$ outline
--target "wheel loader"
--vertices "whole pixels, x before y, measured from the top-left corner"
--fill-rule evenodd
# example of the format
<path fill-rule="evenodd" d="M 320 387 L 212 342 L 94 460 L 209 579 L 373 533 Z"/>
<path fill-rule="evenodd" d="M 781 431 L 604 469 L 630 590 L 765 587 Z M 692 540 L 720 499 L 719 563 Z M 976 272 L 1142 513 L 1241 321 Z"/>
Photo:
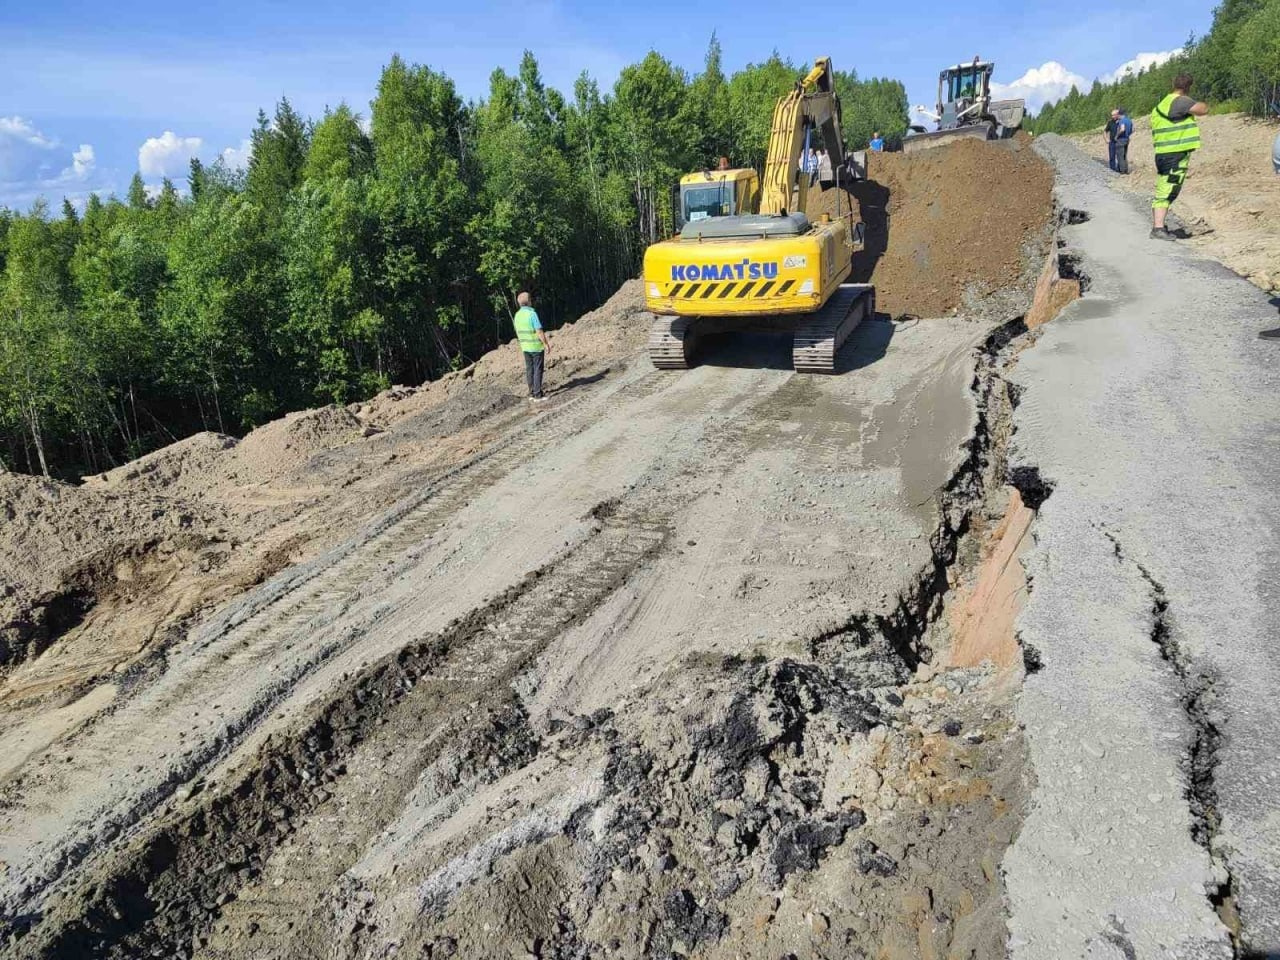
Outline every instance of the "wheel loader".
<path fill-rule="evenodd" d="M 678 235 L 651 245 L 645 253 L 643 274 L 647 309 L 655 315 L 648 350 L 654 366 L 664 369 L 686 369 L 694 364 L 699 337 L 710 332 L 788 329 L 793 333 L 793 364 L 798 372 L 835 372 L 837 351 L 861 320 L 875 313 L 875 289 L 870 285 L 845 283 L 852 269 L 851 256 L 861 243 L 862 227 L 850 213 L 811 222 L 804 213 L 811 176 L 800 171 L 800 160 L 814 133 L 819 132 L 834 168 L 853 169 L 845 154 L 830 58 L 818 58 L 812 70 L 775 104 L 763 179 L 757 190 L 754 170 L 725 170 L 686 175 L 680 182 L 680 226 Z"/>
<path fill-rule="evenodd" d="M 1025 114 L 1025 101 L 1021 99 L 992 100 L 990 86 L 995 64 L 976 57 L 971 63 L 953 65 L 939 74 L 937 110 L 931 113 L 922 106 L 914 107 L 915 111 L 937 122 L 937 130 L 927 132 L 921 127 L 913 127 L 903 139 L 903 151 L 909 153 L 947 143 L 961 137 L 970 137 L 987 140 L 1010 137 L 1020 127 Z"/>

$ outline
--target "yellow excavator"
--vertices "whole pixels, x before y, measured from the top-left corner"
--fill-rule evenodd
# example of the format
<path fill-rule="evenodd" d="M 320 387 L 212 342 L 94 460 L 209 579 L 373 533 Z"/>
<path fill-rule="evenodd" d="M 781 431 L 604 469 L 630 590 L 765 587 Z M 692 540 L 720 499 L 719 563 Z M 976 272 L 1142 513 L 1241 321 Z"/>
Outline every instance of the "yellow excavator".
<path fill-rule="evenodd" d="M 728 170 L 686 175 L 680 184 L 683 225 L 677 235 L 647 248 L 643 271 L 647 309 L 655 315 L 648 350 L 655 367 L 685 370 L 693 364 L 700 335 L 745 328 L 793 328 L 793 363 L 796 371 L 835 373 L 837 352 L 859 322 L 875 312 L 875 289 L 870 285 L 846 283 L 863 230 L 850 214 L 811 222 L 805 214 L 810 175 L 800 171 L 800 161 L 812 133 L 819 130 L 834 169 L 847 167 L 830 58 L 824 58 L 775 105 L 763 181 L 757 191 L 755 170 Z"/>

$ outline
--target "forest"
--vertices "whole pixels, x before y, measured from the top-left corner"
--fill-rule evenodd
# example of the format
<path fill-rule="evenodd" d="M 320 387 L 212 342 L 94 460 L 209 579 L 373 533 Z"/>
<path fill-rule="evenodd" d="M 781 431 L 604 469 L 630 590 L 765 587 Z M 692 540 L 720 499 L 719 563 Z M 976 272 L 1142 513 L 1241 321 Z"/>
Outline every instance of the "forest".
<path fill-rule="evenodd" d="M 569 96 L 544 84 L 535 56 L 527 52 L 515 71 L 494 70 L 485 99 L 464 103 L 448 76 L 394 56 L 383 70 L 367 116 L 342 103 L 317 118 L 304 118 L 285 100 L 258 116 L 246 169 L 192 162 L 187 182 L 150 189 L 136 173 L 124 198 L 91 196 L 83 210 L 64 200 L 56 212 L 42 201 L 24 213 L 0 209 L 0 469 L 66 477 L 97 472 L 204 429 L 237 435 L 290 410 L 362 399 L 394 383 L 419 383 L 458 368 L 512 336 L 510 319 L 518 289 L 530 289 L 549 328 L 600 304 L 638 269 L 645 247 L 671 229 L 671 195 L 680 174 L 711 166 L 723 154 L 739 166 L 762 165 L 774 100 L 802 77 L 807 65 L 773 56 L 726 76 L 714 35 L 702 70 L 692 76 L 656 52 L 623 69 L 608 92 L 584 72 Z M 907 126 L 907 97 L 901 82 L 838 74 L 846 140 L 859 149 L 876 129 L 897 137 Z"/>
<path fill-rule="evenodd" d="M 1112 108 L 1124 106 L 1132 117 L 1147 115 L 1171 89 L 1172 81 L 1177 74 L 1187 72 L 1195 79 L 1193 95 L 1209 104 L 1215 113 L 1241 111 L 1272 118 L 1280 117 L 1280 0 L 1225 0 L 1215 11 L 1211 30 L 1202 38 L 1191 37 L 1181 52 L 1165 63 L 1136 74 L 1129 74 L 1110 84 L 1095 82 L 1087 93 L 1074 88 L 1060 101 L 1045 105 L 1027 125 L 1032 132 L 1075 133 L 1103 127 Z"/>

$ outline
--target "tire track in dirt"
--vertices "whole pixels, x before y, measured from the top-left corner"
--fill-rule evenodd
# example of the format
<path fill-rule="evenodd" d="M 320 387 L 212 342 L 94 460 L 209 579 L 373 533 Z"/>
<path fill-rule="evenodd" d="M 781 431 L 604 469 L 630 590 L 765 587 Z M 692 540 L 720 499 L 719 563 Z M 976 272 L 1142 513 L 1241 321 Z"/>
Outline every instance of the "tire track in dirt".
<path fill-rule="evenodd" d="M 447 520 L 540 451 L 579 432 L 599 419 L 598 404 L 614 399 L 636 403 L 670 385 L 671 377 L 643 370 L 610 389 L 585 394 L 558 405 L 466 463 L 450 470 L 422 493 L 403 502 L 340 546 L 279 576 L 196 628 L 182 648 L 169 651 L 170 669 L 152 684 L 139 687 L 88 730 L 79 754 L 50 774 L 39 773 L 19 785 L 30 796 L 33 782 L 49 776 L 45 789 L 58 791 L 72 804 L 70 813 L 59 810 L 52 825 L 47 812 L 38 808 L 26 834 L 39 865 L 18 871 L 12 851 L 5 857 L 12 865 L 0 888 L 5 914 L 17 916 L 52 883 L 159 806 L 183 784 L 228 755 L 315 669 L 352 645 L 386 613 L 375 607 L 354 623 L 337 624 L 369 593 L 366 584 L 392 578 L 400 567 L 421 561 L 434 535 Z M 245 677 L 277 674 L 236 713 L 221 711 L 220 694 L 235 690 Z M 102 773 L 119 765 L 121 740 L 132 742 L 129 759 L 133 776 L 119 781 L 115 796 L 101 800 Z M 172 744 L 173 716 L 205 709 L 205 720 L 189 721 L 190 735 L 178 734 L 183 744 Z M 146 775 L 156 780 L 139 788 Z M 79 825 L 67 830 L 68 818 Z"/>
<path fill-rule="evenodd" d="M 257 616 L 238 618 L 231 611 L 197 647 L 204 656 L 223 658 L 214 668 L 224 690 L 237 675 L 269 658 L 277 645 L 289 646 L 293 637 L 323 633 L 335 617 L 349 611 L 357 598 L 337 584 L 360 581 L 393 562 L 412 563 L 426 547 L 405 554 L 411 544 L 429 536 L 480 484 L 497 482 L 516 465 L 525 462 L 551 442 L 544 432 L 534 439 L 518 440 L 479 460 L 474 472 L 455 472 L 452 487 L 448 483 L 415 507 L 398 511 L 397 520 L 360 539 L 368 547 L 341 551 L 330 566 L 301 579 L 301 589 L 283 598 L 293 602 L 262 604 Z M 74 891 L 66 899 L 77 907 L 53 907 L 56 915 L 68 908 L 76 917 L 58 920 L 24 942 L 23 956 L 60 956 L 67 948 L 95 955 L 108 943 L 126 940 L 133 944 L 120 956 L 134 956 L 140 942 L 155 950 L 154 933 L 142 933 L 136 944 L 127 932 L 138 926 L 150 931 L 158 919 L 173 913 L 163 893 L 158 903 L 138 884 L 137 863 L 146 864 L 141 873 L 179 871 L 184 877 L 180 889 L 202 890 L 208 865 L 204 852 L 227 848 L 215 840 L 215 823 L 230 825 L 243 819 L 240 813 L 229 815 L 218 803 L 226 794 L 211 794 L 210 804 L 201 808 L 208 821 L 183 815 L 200 852 L 191 855 L 200 863 L 188 873 L 181 856 L 180 832 L 143 825 L 129 847 L 133 854 L 115 854 L 90 872 L 96 879 L 73 883 Z M 484 618 L 504 611 L 566 562 L 578 587 L 551 596 L 550 618 L 538 633 L 541 646 L 605 596 L 600 585 L 615 586 L 650 552 L 666 521 L 648 519 L 627 507 L 606 505 L 595 519 L 601 530 L 485 607 L 472 613 L 435 640 L 422 641 L 393 657 L 400 671 L 407 659 L 444 656 L 448 650 L 465 648 L 484 631 Z M 183 756 L 176 775 L 122 812 L 135 823 L 162 804 L 180 783 L 197 777 L 245 740 L 250 729 L 303 680 L 307 672 L 355 640 L 380 617 L 376 608 L 365 621 L 346 625 L 268 692 L 268 702 L 254 709 L 241 726 L 222 729 L 201 748 Z M 270 764 L 279 757 L 249 764 L 253 772 L 231 792 L 240 798 L 279 797 L 278 774 Z M 739 377 L 700 393 L 718 421 L 733 423 L 733 409 L 745 401 Z M 714 476 L 714 457 L 706 444 L 694 448 L 699 467 L 678 466 L 676 473 L 683 495 L 698 476 Z M 641 401 L 680 378 L 652 374 L 622 391 L 627 401 Z M 362 708 L 371 699 L 358 679 L 322 710 L 322 714 L 337 712 L 349 701 Z M 180 696 L 197 696 L 210 687 L 210 676 L 169 678 Z M 73 831 L 68 843 L 79 845 L 55 865 L 63 877 L 93 845 Z M 177 925 L 184 931 L 193 927 L 201 909 L 220 906 L 221 893 L 211 897 L 190 897 L 194 912 Z M 581 416 L 562 420 L 556 432 L 561 437 L 569 436 L 599 413 L 585 413 Z M 681 496 L 664 499 L 660 513 L 669 516 L 687 501 Z M 712 445 L 726 452 L 736 449 L 732 428 Z M 321 744 L 327 741 L 314 731 L 285 741 Z M 113 839 L 120 828 L 106 822 L 97 837 Z M 286 749 L 282 766 L 307 771 Z M 140 729 L 137 716 L 120 719 L 125 729 Z M 35 901 L 42 890 L 33 886 L 22 892 L 29 902 Z M 591 558 L 579 569 L 572 560 L 584 549 Z M 164 949 L 182 949 L 167 930 Z M 381 674 L 392 668 L 384 661 L 368 670 Z M 136 696 L 132 704 L 147 710 L 153 705 Z M 173 704 L 175 696 L 164 696 L 157 709 Z M 251 847 L 247 838 L 235 840 L 235 849 Z M 467 686 L 465 672 L 448 680 Z M 377 694 L 380 701 L 393 701 L 390 690 Z M 103 939 L 94 939 L 96 930 L 113 931 Z M 745 403 L 754 404 L 759 399 L 747 391 Z M 300 775 L 293 788 L 308 782 Z M 110 753 L 110 743 L 102 744 L 104 755 Z M 660 472 L 671 466 L 659 460 Z M 163 744 L 148 742 L 152 750 Z"/>

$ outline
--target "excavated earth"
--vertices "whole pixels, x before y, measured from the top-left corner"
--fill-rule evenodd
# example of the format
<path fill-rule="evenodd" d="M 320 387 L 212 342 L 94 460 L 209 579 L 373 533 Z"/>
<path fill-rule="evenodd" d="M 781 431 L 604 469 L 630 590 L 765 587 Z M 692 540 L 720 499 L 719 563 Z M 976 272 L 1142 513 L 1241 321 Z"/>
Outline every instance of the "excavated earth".
<path fill-rule="evenodd" d="M 879 308 L 894 316 L 998 315 L 1023 312 L 1006 298 L 1020 293 L 1028 264 L 1033 262 L 1052 201 L 1053 171 L 1032 151 L 1030 138 L 1020 136 L 991 144 L 965 137 L 944 147 L 913 153 L 868 153 L 867 179 L 809 193 L 809 217 L 853 215 L 866 225 L 865 248 L 854 256 L 854 282 L 875 282 Z"/>
<path fill-rule="evenodd" d="M 0 695 L 0 935 L 10 957 L 386 958 L 787 957 L 1003 957 L 1006 929 L 999 863 L 1025 813 L 1025 748 L 1011 709 L 1025 666 L 1011 623 L 1026 584 L 1015 561 L 1044 485 L 1005 466 L 1014 395 L 1003 376 L 1028 338 L 1022 321 L 1053 243 L 1048 167 L 1016 146 L 967 144 L 918 158 L 882 158 L 890 238 L 870 272 L 891 312 L 863 324 L 843 350 L 838 377 L 793 375 L 788 338 L 759 334 L 711 341 L 702 366 L 683 374 L 654 371 L 641 351 L 649 322 L 635 281 L 599 310 L 552 334 L 549 403 L 528 407 L 514 346 L 425 388 L 397 388 L 363 404 L 298 413 L 243 438 L 199 435 L 77 486 L 0 476 L 0 620 L 6 673 Z M 1018 208 L 1019 225 L 994 247 L 988 274 L 953 257 L 956 238 L 983 235 L 984 208 L 943 210 L 978 222 L 935 237 L 925 227 L 954 177 L 977 164 Z M 945 270 L 897 291 L 899 242 Z"/>

